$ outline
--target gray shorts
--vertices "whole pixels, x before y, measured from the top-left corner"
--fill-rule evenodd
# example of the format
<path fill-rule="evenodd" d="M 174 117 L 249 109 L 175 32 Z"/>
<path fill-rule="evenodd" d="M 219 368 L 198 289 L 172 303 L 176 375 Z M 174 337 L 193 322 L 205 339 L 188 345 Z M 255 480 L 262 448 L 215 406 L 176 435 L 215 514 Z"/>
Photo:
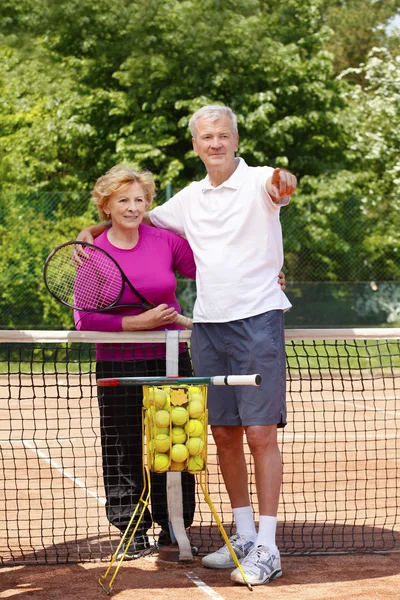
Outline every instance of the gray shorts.
<path fill-rule="evenodd" d="M 196 376 L 260 374 L 263 380 L 259 387 L 249 386 L 208 386 L 208 398 L 209 424 L 220 426 L 231 426 L 276 425 L 283 428 L 286 424 L 286 365 L 283 310 L 273 310 L 262 314 L 244 319 L 225 323 L 195 323 L 191 339 L 191 356 Z"/>

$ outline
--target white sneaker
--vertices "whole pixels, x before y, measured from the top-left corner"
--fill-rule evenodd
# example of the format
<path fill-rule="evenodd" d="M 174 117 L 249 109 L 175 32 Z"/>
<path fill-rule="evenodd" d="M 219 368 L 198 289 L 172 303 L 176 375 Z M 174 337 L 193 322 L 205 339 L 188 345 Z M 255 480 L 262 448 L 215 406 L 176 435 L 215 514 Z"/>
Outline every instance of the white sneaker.
<path fill-rule="evenodd" d="M 226 543 L 224 546 L 213 553 L 206 556 L 202 559 L 202 564 L 204 567 L 217 569 L 218 568 L 224 569 L 225 568 L 232 568 L 236 566 Z M 238 560 L 240 560 L 247 556 L 247 555 L 254 546 L 254 543 L 246 536 L 239 534 L 235 534 L 230 537 L 230 542 Z"/>
<path fill-rule="evenodd" d="M 271 552 L 267 546 L 258 546 L 252 548 L 245 558 L 241 561 L 241 566 L 246 577 L 248 583 L 252 585 L 259 585 L 267 583 L 272 580 L 282 576 L 282 572 L 279 551 Z M 237 567 L 231 574 L 231 580 L 236 583 L 242 584 L 246 584 L 239 569 Z"/>

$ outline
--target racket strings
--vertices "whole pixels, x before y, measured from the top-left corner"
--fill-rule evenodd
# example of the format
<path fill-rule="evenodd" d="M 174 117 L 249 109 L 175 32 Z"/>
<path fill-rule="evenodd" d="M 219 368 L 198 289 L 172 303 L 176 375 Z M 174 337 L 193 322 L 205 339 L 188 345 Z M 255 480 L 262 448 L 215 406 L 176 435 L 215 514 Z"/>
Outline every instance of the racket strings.
<path fill-rule="evenodd" d="M 46 278 L 48 287 L 55 297 L 65 304 L 85 310 L 99 310 L 108 307 L 118 300 L 123 288 L 123 282 L 121 274 L 114 261 L 99 249 L 85 248 L 86 257 L 81 255 L 78 262 L 74 252 L 74 245 L 67 245 L 60 248 L 52 257 L 47 266 Z"/>

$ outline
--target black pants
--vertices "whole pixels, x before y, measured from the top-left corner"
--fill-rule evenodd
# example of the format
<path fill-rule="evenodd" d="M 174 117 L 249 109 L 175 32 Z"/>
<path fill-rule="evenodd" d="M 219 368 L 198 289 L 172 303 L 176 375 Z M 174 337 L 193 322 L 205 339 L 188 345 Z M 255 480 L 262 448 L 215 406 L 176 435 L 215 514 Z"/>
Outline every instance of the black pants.
<path fill-rule="evenodd" d="M 143 395 L 141 386 L 119 386 L 115 387 L 98 387 L 102 452 L 103 475 L 106 497 L 106 514 L 109 522 L 123 532 L 126 528 L 138 502 L 143 488 L 142 453 L 142 405 Z M 96 368 L 97 378 L 120 377 L 136 377 L 166 375 L 166 359 L 153 359 L 155 360 L 120 362 L 98 362 Z M 144 534 L 151 526 L 153 521 L 162 527 L 168 527 L 168 517 L 165 473 L 151 473 L 151 497 L 152 517 L 147 507 L 141 522 L 138 531 Z M 189 527 L 193 521 L 195 506 L 195 484 L 194 475 L 182 471 L 183 514 L 185 527 Z M 179 362 L 179 375 L 184 376 L 192 376 L 192 371 L 189 353 L 180 353 Z"/>

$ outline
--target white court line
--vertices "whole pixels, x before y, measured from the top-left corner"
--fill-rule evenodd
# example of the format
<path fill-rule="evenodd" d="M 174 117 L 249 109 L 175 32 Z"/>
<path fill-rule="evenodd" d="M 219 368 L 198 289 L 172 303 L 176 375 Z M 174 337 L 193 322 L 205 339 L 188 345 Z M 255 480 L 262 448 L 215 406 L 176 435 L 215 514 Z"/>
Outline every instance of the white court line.
<path fill-rule="evenodd" d="M 23 445 L 34 452 L 38 456 L 43 460 L 48 463 L 50 467 L 55 469 L 63 476 L 69 479 L 76 485 L 84 490 L 88 496 L 92 496 L 101 504 L 105 505 L 106 501 L 104 498 L 100 497 L 94 492 L 88 489 L 84 483 L 73 475 L 64 469 L 61 464 L 60 464 L 42 451 L 37 448 L 33 441 L 27 440 L 22 440 Z"/>
<path fill-rule="evenodd" d="M 323 430 L 317 431 L 295 432 L 291 433 L 289 431 L 283 431 L 282 434 L 284 441 L 307 442 L 322 442 L 333 441 L 347 443 L 352 442 L 381 441 L 393 439 L 397 440 L 399 437 L 398 433 L 388 434 L 384 432 L 381 434 L 375 430 L 369 431 L 356 431 L 351 433 L 348 431 L 330 431 L 328 432 Z"/>
<path fill-rule="evenodd" d="M 192 572 L 187 572 L 186 575 L 199 589 L 207 595 L 215 600 L 224 600 L 224 598 L 214 590 L 211 588 L 206 584 Z"/>
<path fill-rule="evenodd" d="M 378 441 L 395 439 L 396 441 L 399 437 L 398 432 L 388 433 L 383 430 L 376 430 L 362 431 L 358 430 L 351 432 L 347 430 L 343 431 L 310 430 L 302 432 L 291 431 L 287 429 L 281 433 L 284 441 L 309 442 L 331 441 L 346 442 L 363 442 L 373 440 Z M 38 451 L 36 447 L 29 446 L 27 441 L 22 442 L 33 450 L 42 458 L 48 461 L 51 466 L 55 465 L 55 468 L 72 480 L 78 482 L 79 480 L 62 468 L 62 466 L 45 454 Z M 20 444 L 21 440 L 0 439 L 0 443 L 16 444 Z M 105 499 L 98 497 L 94 492 L 87 492 L 94 497 L 98 498 L 100 503 L 105 504 Z M 86 489 L 81 481 L 78 485 Z"/>
<path fill-rule="evenodd" d="M 355 408 L 359 408 L 363 410 L 376 412 L 377 413 L 383 413 L 383 414 L 392 416 L 397 417 L 395 418 L 400 417 L 400 411 L 393 411 L 391 410 L 381 409 L 374 407 L 369 406 L 366 404 L 361 404 L 355 403 L 354 406 Z M 366 399 L 365 402 L 372 402 L 375 400 L 372 398 L 370 399 Z M 342 400 L 338 400 L 339 402 L 346 403 L 346 401 Z"/>
<path fill-rule="evenodd" d="M 300 402 L 303 404 L 312 403 L 317 401 L 332 402 L 340 401 L 343 402 L 349 402 L 362 400 L 365 402 L 371 401 L 380 402 L 398 401 L 398 396 L 391 396 L 387 395 L 382 397 L 374 396 L 362 398 L 361 396 L 361 392 L 356 392 L 360 396 L 357 400 L 354 396 L 355 394 L 343 392 L 337 391 L 335 395 L 327 396 L 327 392 L 323 390 L 304 390 L 300 391 L 295 390 L 287 392 L 287 397 L 292 399 L 295 402 Z M 373 391 L 366 391 L 365 393 L 371 394 Z M 320 396 L 315 399 L 314 395 Z M 295 398 L 299 396 L 301 397 L 299 399 Z M 330 392 L 332 394 L 331 389 Z"/>
<path fill-rule="evenodd" d="M 396 411 L 383 409 L 372 406 L 368 403 L 379 401 L 380 399 L 369 398 L 365 398 L 365 399 L 363 404 L 358 401 L 354 402 L 353 407 L 363 410 L 367 412 L 369 411 L 377 413 L 380 413 L 397 418 L 398 416 L 400 419 L 400 411 Z M 346 405 L 348 404 L 348 401 L 339 398 L 335 398 L 334 401 Z M 389 398 L 392 400 L 398 400 L 395 396 L 394 398 Z M 351 408 L 350 406 L 349 410 L 350 412 Z"/>
<path fill-rule="evenodd" d="M 394 410 L 396 411 L 373 407 L 367 403 L 385 401 L 397 401 L 398 397 L 377 398 L 371 397 L 373 398 L 365 398 L 364 404 L 357 401 L 350 405 L 349 411 L 350 413 L 351 407 L 358 408 L 362 410 L 375 412 L 377 413 L 381 413 L 395 417 L 400 417 L 400 411 Z M 314 398 L 312 397 L 307 400 L 306 398 L 297 399 L 290 396 L 293 394 L 302 395 L 298 392 L 292 392 L 288 394 L 288 404 L 291 400 L 294 403 L 301 402 L 302 404 L 320 402 L 328 402 L 341 403 L 347 405 L 352 402 L 352 396 L 347 399 L 339 398 L 335 396 L 328 399 L 323 397 L 323 392 L 319 391 L 312 392 L 305 392 L 308 394 L 319 394 L 319 398 Z"/>
<path fill-rule="evenodd" d="M 56 461 L 37 448 L 33 442 L 33 440 L 21 440 L 24 446 L 31 450 L 40 458 L 49 464 L 50 467 L 55 469 L 63 476 L 69 479 L 76 485 L 84 490 L 88 496 L 95 498 L 99 504 L 106 505 L 106 499 L 97 495 L 96 493 L 87 488 L 84 482 L 77 478 L 66 470 Z M 154 544 L 154 538 L 149 534 L 149 540 Z M 4 440 L 9 442 L 11 440 Z"/>

